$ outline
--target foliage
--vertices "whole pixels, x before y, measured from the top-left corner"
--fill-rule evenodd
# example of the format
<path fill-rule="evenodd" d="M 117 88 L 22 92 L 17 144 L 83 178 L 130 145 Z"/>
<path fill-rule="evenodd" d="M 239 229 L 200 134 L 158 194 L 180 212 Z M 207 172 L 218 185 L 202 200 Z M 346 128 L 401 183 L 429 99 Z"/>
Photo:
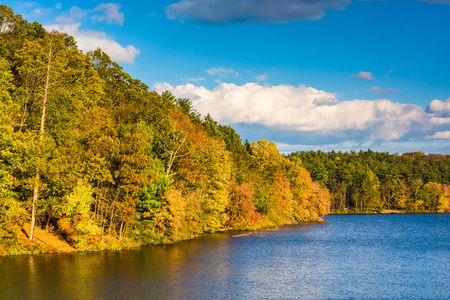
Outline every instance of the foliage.
<path fill-rule="evenodd" d="M 48 32 L 38 23 L 29 24 L 5 5 L 0 5 L 0 236 L 0 254 L 22 254 L 45 250 L 35 241 L 29 241 L 22 232 L 23 225 L 35 216 L 36 224 L 63 237 L 79 250 L 102 249 L 115 249 L 142 245 L 174 242 L 230 227 L 241 229 L 254 229 L 298 221 L 316 220 L 327 213 L 329 197 L 323 186 L 326 177 L 315 184 L 301 163 L 281 155 L 275 145 L 263 139 L 253 143 L 243 142 L 234 129 L 217 123 L 208 115 L 203 119 L 190 99 L 176 97 L 169 92 L 158 94 L 141 81 L 130 76 L 101 49 L 84 54 L 78 50 L 74 38 L 58 32 Z M 430 186 L 429 202 L 441 209 L 440 198 L 434 198 L 434 187 Z M 368 182 L 378 183 L 369 176 Z"/>
<path fill-rule="evenodd" d="M 356 210 L 360 212 L 370 211 L 374 212 L 386 209 L 396 209 L 411 212 L 441 212 L 449 210 L 449 204 L 445 194 L 450 178 L 450 156 L 434 154 L 426 155 L 420 152 L 408 153 L 401 155 L 369 151 L 365 151 L 345 153 L 332 151 L 328 153 L 311 151 L 292 153 L 288 157 L 300 159 L 305 167 L 310 170 L 312 179 L 320 183 L 329 189 L 332 198 L 331 209 L 335 211 L 349 211 Z"/>
<path fill-rule="evenodd" d="M 253 230 L 262 227 L 261 221 L 260 223 L 261 218 L 260 214 L 256 211 L 256 207 L 253 202 L 253 193 L 249 189 L 248 183 L 244 184 L 241 186 L 234 182 L 230 182 L 230 200 L 229 204 L 227 208 L 227 214 L 229 218 L 225 224 L 237 229 L 246 230 Z"/>

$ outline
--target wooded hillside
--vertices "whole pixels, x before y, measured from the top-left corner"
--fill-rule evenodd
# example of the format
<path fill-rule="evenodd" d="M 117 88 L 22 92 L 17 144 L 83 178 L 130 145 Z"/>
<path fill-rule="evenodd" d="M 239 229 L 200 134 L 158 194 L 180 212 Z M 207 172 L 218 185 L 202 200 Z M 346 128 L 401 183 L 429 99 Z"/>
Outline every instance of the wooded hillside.
<path fill-rule="evenodd" d="M 218 124 L 209 116 L 202 117 L 193 107 L 190 99 L 180 99 L 167 92 L 161 95 L 151 90 L 145 83 L 133 78 L 99 49 L 86 54 L 79 51 L 75 39 L 65 34 L 46 31 L 40 24 L 27 22 L 5 5 L 0 5 L 0 254 L 40 253 L 44 248 L 32 238 L 35 223 L 61 237 L 79 250 L 105 249 L 173 242 L 225 228 L 254 229 L 298 221 L 315 221 L 325 215 L 330 207 L 330 198 L 327 189 L 312 181 L 309 173 L 298 158 L 281 156 L 275 144 L 263 140 L 244 144 L 233 128 Z M 21 228 L 31 221 L 31 235 L 27 238 Z"/>

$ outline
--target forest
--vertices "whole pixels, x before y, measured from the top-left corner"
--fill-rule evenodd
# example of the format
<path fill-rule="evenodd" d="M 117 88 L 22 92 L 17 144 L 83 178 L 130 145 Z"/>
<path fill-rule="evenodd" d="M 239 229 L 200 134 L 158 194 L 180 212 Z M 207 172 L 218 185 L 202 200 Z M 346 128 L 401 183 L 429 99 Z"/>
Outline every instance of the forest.
<path fill-rule="evenodd" d="M 300 158 L 281 155 L 274 143 L 263 140 L 253 142 L 243 141 L 232 127 L 216 123 L 209 115 L 202 116 L 194 109 L 191 100 L 177 97 L 168 92 L 157 94 L 141 81 L 130 76 L 100 48 L 85 54 L 79 50 L 73 37 L 57 32 L 47 32 L 38 22 L 30 23 L 4 5 L 0 5 L 0 255 L 39 253 L 51 251 L 34 237 L 37 227 L 62 238 L 79 251 L 125 248 L 176 242 L 203 234 L 227 229 L 250 230 L 302 221 L 319 221 L 330 209 L 330 195 L 325 185 L 313 181 Z M 29 225 L 29 235 L 23 230 Z"/>
<path fill-rule="evenodd" d="M 331 196 L 331 212 L 337 213 L 350 212 L 380 212 L 393 209 L 411 213 L 430 212 L 448 212 L 450 208 L 450 155 L 432 154 L 426 155 L 421 152 L 405 153 L 401 155 L 368 151 L 345 153 L 332 151 L 327 153 L 319 151 L 309 151 L 292 153 L 288 156 L 299 158 L 306 169 L 310 171 L 311 178 L 329 191 Z"/>
<path fill-rule="evenodd" d="M 29 23 L 5 5 L 0 5 L 0 255 L 39 253 L 51 251 L 33 237 L 36 227 L 62 238 L 79 251 L 127 248 L 175 242 L 226 229 L 251 230 L 296 222 L 320 221 L 326 213 L 371 213 L 393 210 L 408 212 L 448 212 L 450 202 L 450 156 L 419 153 L 394 154 L 365 151 L 347 153 L 312 151 L 281 154 L 274 143 L 264 140 L 244 142 L 232 127 L 219 124 L 209 115 L 202 116 L 194 108 L 190 99 L 176 97 L 169 92 L 158 94 L 141 81 L 130 76 L 100 48 L 85 54 L 79 50 L 73 37 L 57 32 L 48 32 L 38 23 Z M 24 230 L 25 225 L 31 227 L 28 235 Z"/>

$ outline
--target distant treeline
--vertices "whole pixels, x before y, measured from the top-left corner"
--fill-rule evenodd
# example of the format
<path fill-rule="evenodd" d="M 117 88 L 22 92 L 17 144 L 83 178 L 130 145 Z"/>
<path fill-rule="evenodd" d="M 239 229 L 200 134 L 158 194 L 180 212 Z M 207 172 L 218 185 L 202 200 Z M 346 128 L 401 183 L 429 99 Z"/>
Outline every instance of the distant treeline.
<path fill-rule="evenodd" d="M 5 5 L 0 5 L 0 254 L 16 254 L 48 251 L 32 237 L 35 224 L 61 236 L 78 249 L 107 249 L 172 242 L 225 228 L 252 229 L 298 221 L 317 221 L 329 211 L 330 199 L 327 189 L 312 181 L 309 173 L 298 158 L 282 156 L 274 144 L 263 140 L 244 144 L 232 127 L 217 124 L 209 115 L 203 118 L 193 108 L 190 99 L 177 98 L 168 92 L 159 95 L 138 79 L 134 79 L 99 49 L 86 54 L 77 49 L 76 41 L 70 36 L 56 32 L 47 32 L 40 24 L 27 22 Z M 26 237 L 22 230 L 24 223 L 31 223 L 30 237 Z"/>
<path fill-rule="evenodd" d="M 319 151 L 298 152 L 290 154 L 290 158 L 295 157 L 301 159 L 303 166 L 310 171 L 312 179 L 318 182 L 329 190 L 332 198 L 331 211 L 342 211 L 351 210 L 363 212 L 368 211 L 380 211 L 384 209 L 397 209 L 409 212 L 440 212 L 449 211 L 450 199 L 450 155 L 433 154 L 427 155 L 421 152 L 407 153 L 401 155 L 369 151 L 365 151 L 345 153 L 332 151 L 327 153 Z"/>

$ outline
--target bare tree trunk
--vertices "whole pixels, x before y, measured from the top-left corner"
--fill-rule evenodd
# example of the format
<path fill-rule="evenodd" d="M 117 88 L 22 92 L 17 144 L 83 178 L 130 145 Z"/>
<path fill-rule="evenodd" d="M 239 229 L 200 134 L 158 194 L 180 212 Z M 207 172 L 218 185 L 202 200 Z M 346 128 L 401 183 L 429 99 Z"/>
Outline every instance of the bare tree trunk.
<path fill-rule="evenodd" d="M 46 225 L 45 231 L 48 232 L 49 225 L 52 214 L 52 210 L 50 205 L 49 213 Z"/>
<path fill-rule="evenodd" d="M 177 121 L 173 124 L 173 128 L 172 145 L 169 147 L 172 149 L 168 149 L 165 144 L 163 146 L 165 150 L 169 155 L 169 159 L 168 164 L 166 170 L 166 175 L 168 176 L 172 176 L 171 172 L 170 172 L 175 159 L 182 157 L 190 153 L 186 153 L 182 155 L 178 155 L 179 152 L 182 147 L 185 143 L 188 135 L 190 133 L 181 131 L 181 130 L 177 131 L 176 126 Z"/>
<path fill-rule="evenodd" d="M 101 224 L 101 229 L 102 227 L 101 236 L 101 243 L 103 243 L 104 239 L 105 226 L 105 222 L 104 218 L 105 220 L 104 211 L 104 207 L 100 206 L 99 209 L 101 212 L 101 216 L 100 214 L 101 220 L 100 218 Z"/>
<path fill-rule="evenodd" d="M 386 192 L 386 205 L 387 209 L 390 209 L 390 190 L 387 189 Z"/>
<path fill-rule="evenodd" d="M 38 185 L 39 183 L 39 172 L 38 168 L 36 168 L 36 172 L 34 186 L 33 200 L 32 207 L 32 213 L 31 224 L 30 235 L 29 239 L 32 240 L 33 240 L 35 224 L 36 222 L 36 215 L 37 201 L 39 193 Z"/>
<path fill-rule="evenodd" d="M 125 236 L 127 228 L 127 225 L 129 224 L 125 223 L 124 222 L 123 233 L 122 231 L 122 236 Z"/>
<path fill-rule="evenodd" d="M 98 222 L 98 215 L 97 217 L 98 211 L 98 189 L 99 183 L 97 179 L 96 192 L 95 204 L 94 213 L 94 221 L 97 222 Z"/>
<path fill-rule="evenodd" d="M 179 151 L 184 144 L 186 140 L 187 134 L 186 134 L 182 137 L 180 137 L 180 134 L 177 134 L 175 137 L 174 135 L 172 148 L 169 152 L 168 150 L 170 156 L 169 159 L 168 165 L 166 171 L 166 175 L 169 176 L 171 175 L 170 171 L 175 159 L 179 157 L 181 157 L 177 155 Z M 179 143 L 178 145 L 176 144 Z"/>
<path fill-rule="evenodd" d="M 121 221 L 121 224 L 119 232 L 119 241 L 123 240 L 122 239 L 123 230 L 124 226 L 124 221 Z"/>
<path fill-rule="evenodd" d="M 49 49 L 47 68 L 43 102 L 42 107 L 42 112 L 40 126 L 39 137 L 38 152 L 40 157 L 42 150 L 42 143 L 44 132 L 45 119 L 46 109 L 46 104 L 48 95 L 50 75 L 50 70 L 52 50 L 52 40 L 50 40 Z M 37 202 L 39 195 L 39 179 L 40 181 L 39 169 L 40 168 L 36 167 L 36 173 L 35 177 L 33 199 L 32 210 L 32 214 L 30 234 L 30 240 L 33 240 L 35 224 L 36 222 L 36 218 Z"/>
<path fill-rule="evenodd" d="M 114 203 L 112 209 L 111 214 L 109 228 L 109 242 L 111 239 L 112 228 L 114 216 L 114 210 L 115 208 Z"/>

